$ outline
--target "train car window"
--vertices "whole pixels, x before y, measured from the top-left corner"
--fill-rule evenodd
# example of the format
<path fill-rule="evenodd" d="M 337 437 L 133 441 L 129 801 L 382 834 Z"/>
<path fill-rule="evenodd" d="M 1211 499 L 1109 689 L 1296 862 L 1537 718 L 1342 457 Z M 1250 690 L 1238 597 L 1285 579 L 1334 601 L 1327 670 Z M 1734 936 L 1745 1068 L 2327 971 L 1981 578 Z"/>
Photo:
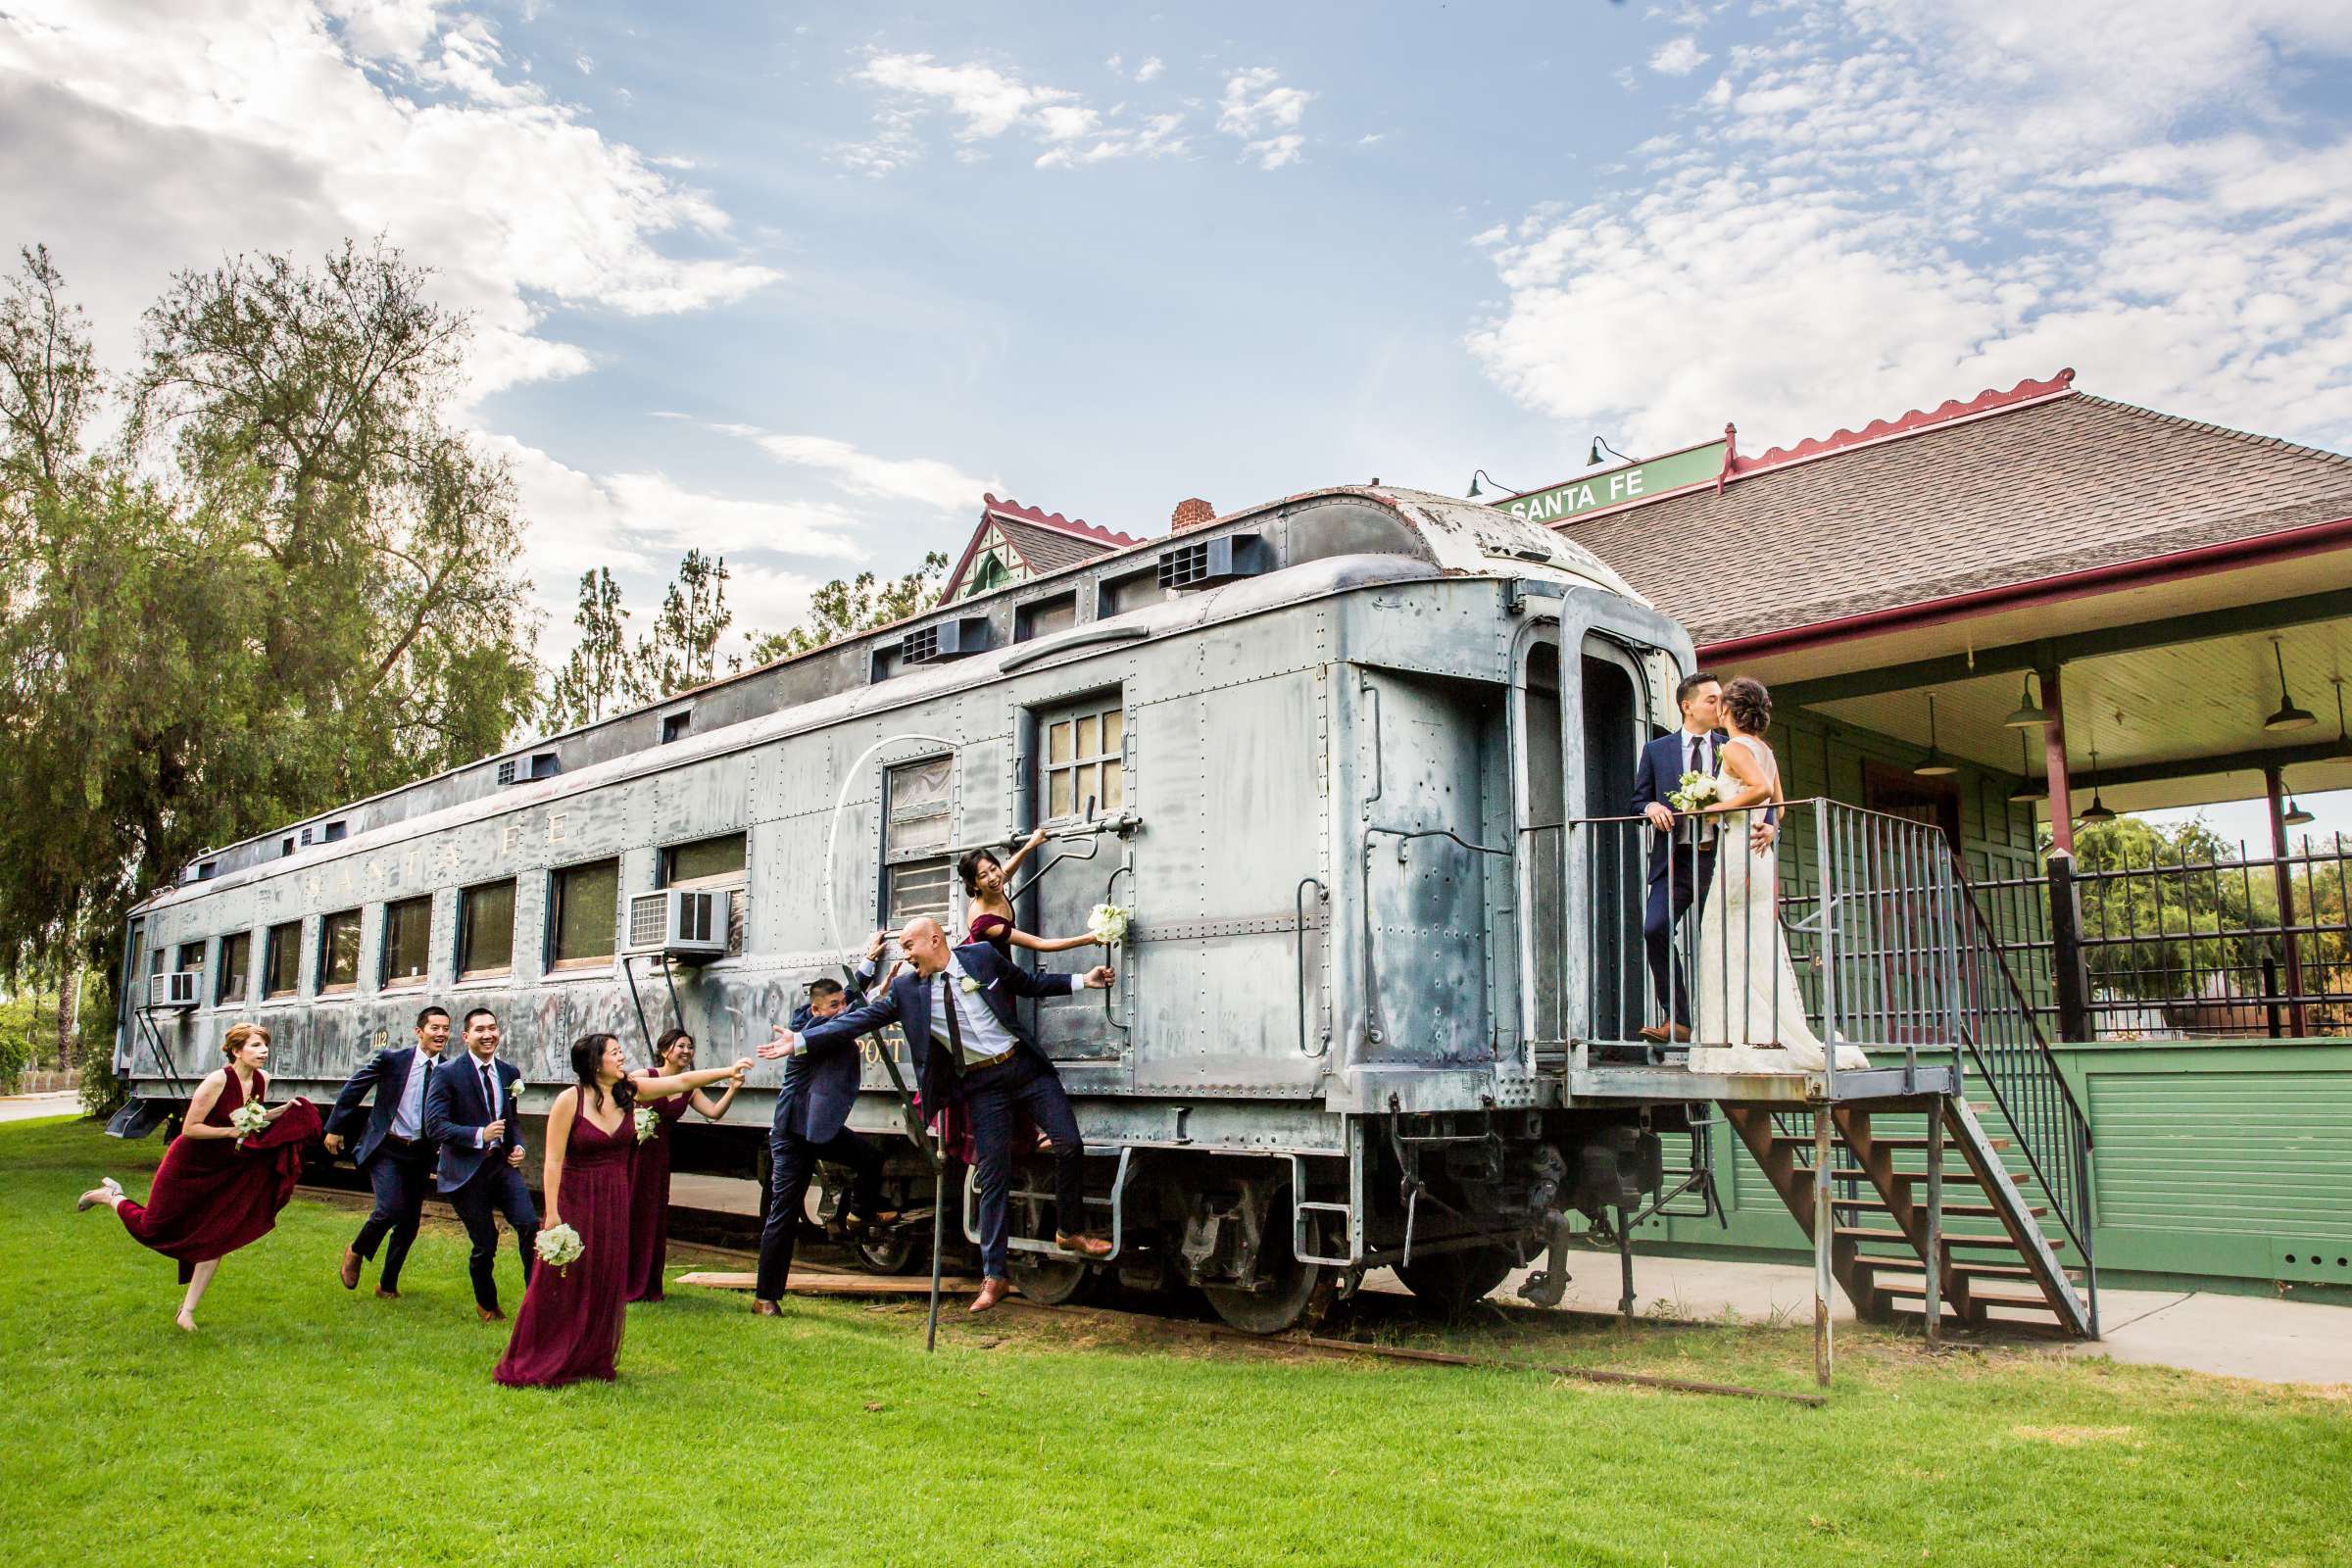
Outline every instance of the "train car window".
<path fill-rule="evenodd" d="M 206 944 L 199 941 L 179 944 L 176 955 L 175 970 L 183 972 L 202 970 Z"/>
<path fill-rule="evenodd" d="M 270 926 L 267 935 L 264 998 L 276 998 L 297 995 L 299 988 L 299 957 L 301 943 L 301 923 L 297 921 Z"/>
<path fill-rule="evenodd" d="M 729 888 L 726 956 L 742 956 L 748 920 L 748 834 L 736 833 L 666 848 L 661 854 L 662 887 Z"/>
<path fill-rule="evenodd" d="M 1124 808 L 1123 738 L 1125 713 L 1115 698 L 1099 698 L 1077 709 L 1058 710 L 1043 717 L 1044 740 L 1039 792 L 1048 821 L 1064 821 L 1118 812 Z"/>
<path fill-rule="evenodd" d="M 354 909 L 325 915 L 321 923 L 318 989 L 321 995 L 356 991 L 359 970 L 361 939 L 361 911 Z"/>
<path fill-rule="evenodd" d="M 951 837 L 953 758 L 941 757 L 897 765 L 885 771 L 885 798 L 888 804 L 883 852 L 885 869 L 884 919 L 895 930 L 916 915 L 928 915 L 953 929 L 952 872 L 948 853 Z"/>
<path fill-rule="evenodd" d="M 615 954 L 618 860 L 609 859 L 561 869 L 554 874 L 551 921 L 553 933 L 552 968 L 563 969 L 609 965 Z"/>
<path fill-rule="evenodd" d="M 1015 612 L 1015 642 L 1031 640 L 1068 629 L 1076 624 L 1076 593 L 1072 591 L 1022 605 Z"/>
<path fill-rule="evenodd" d="M 241 1004 L 245 1001 L 248 989 L 252 939 L 250 932 L 238 932 L 221 938 L 219 971 L 214 1001 L 216 1005 Z"/>
<path fill-rule="evenodd" d="M 428 965 L 432 900 L 429 895 L 392 903 L 386 905 L 379 985 L 384 988 L 412 987 L 424 985 Z"/>
<path fill-rule="evenodd" d="M 122 989 L 126 1001 L 136 989 L 140 977 L 145 971 L 148 960 L 144 922 L 132 922 L 127 972 L 131 983 Z"/>
<path fill-rule="evenodd" d="M 512 879 L 463 890 L 459 903 L 458 970 L 461 981 L 511 974 L 514 942 L 515 883 Z"/>

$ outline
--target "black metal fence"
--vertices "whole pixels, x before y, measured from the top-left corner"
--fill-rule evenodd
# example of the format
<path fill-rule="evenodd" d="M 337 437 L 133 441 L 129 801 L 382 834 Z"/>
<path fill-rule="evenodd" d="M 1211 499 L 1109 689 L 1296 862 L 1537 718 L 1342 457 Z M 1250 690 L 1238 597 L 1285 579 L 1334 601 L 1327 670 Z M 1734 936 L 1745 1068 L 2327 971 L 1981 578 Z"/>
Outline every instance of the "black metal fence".
<path fill-rule="evenodd" d="M 2304 838 L 2283 856 L 2250 854 L 2245 846 L 2124 845 L 2075 863 L 2072 894 L 2052 906 L 2050 877 L 1996 879 L 1977 885 L 2001 948 L 2018 970 L 2050 976 L 2050 985 L 2028 987 L 2035 1014 L 2066 1038 L 2106 1040 L 2313 1037 L 2352 1032 L 2352 843 L 2336 833 L 2324 840 Z M 2064 977 L 2070 964 L 2079 965 L 2082 1017 L 2070 1020 Z"/>

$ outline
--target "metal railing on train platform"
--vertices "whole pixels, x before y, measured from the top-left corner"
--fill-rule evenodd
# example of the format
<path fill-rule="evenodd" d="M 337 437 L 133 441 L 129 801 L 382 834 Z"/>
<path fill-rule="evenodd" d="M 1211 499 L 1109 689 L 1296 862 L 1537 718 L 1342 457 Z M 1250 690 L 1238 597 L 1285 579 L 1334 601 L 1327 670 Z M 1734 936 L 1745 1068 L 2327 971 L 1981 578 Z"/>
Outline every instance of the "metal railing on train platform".
<path fill-rule="evenodd" d="M 2283 857 L 2217 843 L 2091 846 L 2057 875 L 1987 879 L 1977 884 L 1986 916 L 2013 968 L 2026 978 L 2035 1015 L 2064 1038 L 2084 1040 L 2302 1038 L 2352 1034 L 2352 841 L 2336 833 L 2321 841 L 2306 836 Z M 2070 962 L 2079 966 L 2078 1017 L 2068 1018 L 2068 989 L 2056 982 Z"/>
<path fill-rule="evenodd" d="M 1963 1050 L 2082 1257 L 2090 1264 L 2090 1138 L 2087 1120 L 2060 1072 L 2039 1017 L 1940 830 L 1929 824 L 1820 798 L 1778 808 L 1677 816 L 1669 833 L 1642 816 L 1583 819 L 1566 824 L 1559 875 L 1584 906 L 1584 996 L 1567 998 L 1570 1033 L 1592 1049 L 1658 1062 L 1669 1050 L 1761 1047 L 1745 1059 L 1770 1071 L 1779 1046 L 1788 1063 L 1826 1045 L 1819 1069 L 1834 1097 L 1838 1044 L 1877 1050 L 1939 1047 Z M 1728 855 L 1770 821 L 1771 855 Z"/>

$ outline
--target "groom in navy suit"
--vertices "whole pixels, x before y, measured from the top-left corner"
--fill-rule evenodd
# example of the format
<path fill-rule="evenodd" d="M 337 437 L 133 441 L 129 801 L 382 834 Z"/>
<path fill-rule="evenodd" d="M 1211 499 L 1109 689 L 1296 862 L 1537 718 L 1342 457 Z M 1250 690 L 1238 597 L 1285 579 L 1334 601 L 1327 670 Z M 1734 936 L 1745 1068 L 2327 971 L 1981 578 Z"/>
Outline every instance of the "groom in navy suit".
<path fill-rule="evenodd" d="M 329 1155 L 340 1155 L 350 1147 L 356 1166 L 368 1178 L 374 1197 L 373 1210 L 342 1256 L 339 1277 L 345 1289 L 357 1289 L 363 1260 L 370 1260 L 389 1237 L 376 1295 L 396 1299 L 401 1269 L 419 1227 L 421 1207 L 432 1181 L 435 1147 L 423 1136 L 425 1094 L 452 1033 L 448 1010 L 429 1004 L 416 1015 L 415 1046 L 379 1051 L 349 1079 L 327 1116 L 324 1147 Z M 372 1091 L 374 1098 L 355 1147 L 350 1137 L 361 1116 L 361 1103 Z"/>
<path fill-rule="evenodd" d="M 1675 930 L 1689 914 L 1693 930 L 1702 918 L 1715 868 L 1716 829 L 1704 819 L 1677 834 L 1676 813 L 1667 802 L 1687 772 L 1714 775 L 1721 760 L 1721 684 L 1713 674 L 1697 670 L 1680 682 L 1676 694 L 1684 727 L 1645 745 L 1638 764 L 1632 801 L 1654 829 L 1648 852 L 1643 930 L 1648 967 L 1661 1022 L 1642 1025 L 1638 1034 L 1654 1043 L 1690 1039 L 1690 1012 L 1687 975 L 1674 947 Z"/>
<path fill-rule="evenodd" d="M 880 999 L 796 1034 L 779 1026 L 763 1056 L 854 1051 L 858 1036 L 897 1023 L 911 1046 L 924 1114 L 935 1117 L 948 1104 L 965 1106 L 976 1151 L 984 1284 L 970 1310 L 982 1313 L 997 1304 L 1007 1291 L 1008 1185 L 1015 1115 L 1024 1112 L 1053 1144 L 1058 1247 L 1084 1258 L 1108 1254 L 1109 1242 L 1084 1234 L 1083 1138 L 1056 1071 L 1017 1016 L 1016 999 L 1063 996 L 1077 988 L 1107 989 L 1114 976 L 1109 966 L 1097 966 L 1081 976 L 1032 972 L 1013 963 L 986 942 L 951 947 L 939 922 L 923 915 L 910 921 L 899 938 L 908 965 Z"/>
<path fill-rule="evenodd" d="M 497 1056 L 502 1034 L 494 1014 L 479 1006 L 466 1013 L 463 1030 L 466 1054 L 435 1071 L 426 1102 L 425 1135 L 440 1151 L 435 1182 L 466 1225 L 471 1244 L 469 1270 L 480 1318 L 485 1322 L 503 1319 L 494 1273 L 498 1241 L 493 1212 L 503 1212 L 515 1232 L 526 1285 L 531 1273 L 539 1217 L 520 1169 L 524 1154 L 514 1107 L 520 1071 Z"/>

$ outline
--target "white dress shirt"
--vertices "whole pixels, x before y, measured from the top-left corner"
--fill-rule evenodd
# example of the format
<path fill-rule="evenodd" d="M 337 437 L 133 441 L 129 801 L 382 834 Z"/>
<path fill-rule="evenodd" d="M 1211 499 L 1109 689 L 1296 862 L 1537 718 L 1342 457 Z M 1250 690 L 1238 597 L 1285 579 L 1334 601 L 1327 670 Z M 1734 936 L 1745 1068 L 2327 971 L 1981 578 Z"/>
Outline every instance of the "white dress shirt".
<path fill-rule="evenodd" d="M 466 1058 L 466 1067 L 479 1079 L 483 1068 L 488 1068 L 488 1117 L 492 1122 L 502 1119 L 503 1081 L 497 1070 L 499 1059 L 495 1055 L 486 1061 L 467 1051 Z M 476 1148 L 487 1148 L 486 1127 L 476 1129 Z"/>
<path fill-rule="evenodd" d="M 429 1070 L 438 1060 L 418 1048 L 413 1054 L 412 1061 L 390 1130 L 393 1135 L 414 1141 L 420 1135 L 422 1105 Z"/>
<path fill-rule="evenodd" d="M 964 1062 L 996 1057 L 1015 1048 L 1018 1043 L 978 992 L 964 989 L 965 973 L 952 953 L 948 967 L 928 983 L 933 989 L 932 1038 L 944 1047 L 952 1044 L 939 993 L 944 987 L 947 1003 L 957 1009 Z"/>

